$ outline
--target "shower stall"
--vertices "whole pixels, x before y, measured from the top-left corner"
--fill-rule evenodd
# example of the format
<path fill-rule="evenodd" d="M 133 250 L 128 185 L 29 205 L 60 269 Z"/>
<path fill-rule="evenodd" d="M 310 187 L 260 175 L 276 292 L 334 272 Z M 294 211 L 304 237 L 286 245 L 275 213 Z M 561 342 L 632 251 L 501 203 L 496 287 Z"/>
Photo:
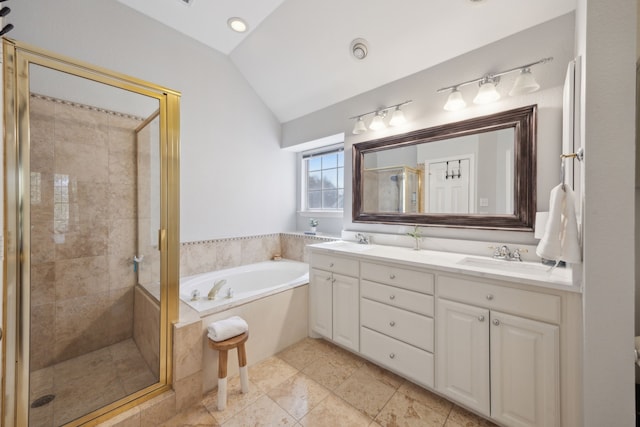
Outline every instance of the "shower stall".
<path fill-rule="evenodd" d="M 422 183 L 422 170 L 402 165 L 379 168 L 369 168 L 364 170 L 364 182 L 363 194 L 364 212 L 395 213 L 415 213 L 424 212 L 421 187 Z"/>
<path fill-rule="evenodd" d="M 5 259 L 5 300 L 6 304 L 4 373 L 7 378 L 3 395 L 14 395 L 4 403 L 5 422 L 31 426 L 73 426 L 104 418 L 169 388 L 170 322 L 176 319 L 176 290 L 178 273 L 177 180 L 177 93 L 14 42 L 5 41 L 4 77 L 13 85 L 5 96 L 7 135 L 5 146 L 6 167 L 5 230 L 9 239 Z M 158 295 L 151 295 L 139 284 L 157 284 Z"/>

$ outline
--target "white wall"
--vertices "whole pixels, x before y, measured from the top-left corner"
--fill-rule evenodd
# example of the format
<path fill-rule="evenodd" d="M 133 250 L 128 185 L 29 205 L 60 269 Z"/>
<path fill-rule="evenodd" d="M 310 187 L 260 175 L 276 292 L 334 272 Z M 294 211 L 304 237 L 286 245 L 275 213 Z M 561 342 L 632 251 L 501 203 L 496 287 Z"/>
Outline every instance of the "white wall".
<path fill-rule="evenodd" d="M 283 124 L 283 146 L 290 147 L 302 142 L 345 131 L 345 166 L 351 163 L 352 144 L 389 135 L 466 119 L 533 104 L 538 104 L 538 132 L 537 137 L 538 171 L 537 175 L 538 211 L 548 210 L 549 192 L 559 181 L 559 157 L 561 149 L 562 103 L 562 88 L 568 62 L 574 58 L 574 15 L 568 14 L 413 75 L 295 120 Z M 533 71 L 543 90 L 515 98 L 506 96 L 517 74 L 505 76 L 498 88 L 503 97 L 500 101 L 484 106 L 475 106 L 471 102 L 476 90 L 473 84 L 461 89 L 469 105 L 466 109 L 455 113 L 447 112 L 442 109 L 448 95 L 435 92 L 439 88 L 524 64 L 549 56 L 555 57 L 552 62 L 534 67 Z M 360 135 L 351 135 L 354 121 L 347 119 L 358 114 L 407 100 L 412 99 L 412 103 L 403 108 L 409 123 L 401 129 L 391 128 L 378 132 L 369 131 Z M 502 232 L 431 227 L 425 231 L 427 236 L 532 244 L 536 242 L 531 232 Z M 351 169 L 345 168 L 345 196 L 344 229 L 385 233 L 404 233 L 410 231 L 410 227 L 394 225 L 352 223 Z"/>
<path fill-rule="evenodd" d="M 583 385 L 584 395 L 583 426 L 634 426 L 634 373 L 633 369 L 634 303 L 634 218 L 635 157 L 634 120 L 635 116 L 636 0 L 579 0 L 577 4 L 577 50 L 584 59 L 582 76 L 581 125 L 582 143 L 585 150 L 584 173 L 584 290 L 583 297 L 584 319 Z"/>
<path fill-rule="evenodd" d="M 295 226 L 295 188 L 296 154 L 280 150 L 280 124 L 226 56 L 170 29 L 114 1 L 58 0 L 30 0 L 13 2 L 10 20 L 16 28 L 9 34 L 12 38 L 61 54 L 181 91 L 181 241 L 201 240 L 219 237 L 247 235 L 293 230 Z"/>

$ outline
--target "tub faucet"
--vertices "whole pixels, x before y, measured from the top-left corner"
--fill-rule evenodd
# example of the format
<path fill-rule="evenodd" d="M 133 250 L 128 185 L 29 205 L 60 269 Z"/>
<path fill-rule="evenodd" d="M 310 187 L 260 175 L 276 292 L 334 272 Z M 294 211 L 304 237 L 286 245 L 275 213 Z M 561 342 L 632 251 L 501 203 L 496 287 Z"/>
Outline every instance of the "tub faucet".
<path fill-rule="evenodd" d="M 213 286 L 209 292 L 208 295 L 208 299 L 211 300 L 215 299 L 217 294 L 222 287 L 227 283 L 226 279 L 220 279 L 222 280 L 215 281 Z"/>
<path fill-rule="evenodd" d="M 369 237 L 368 237 L 360 233 L 357 233 L 355 236 L 356 239 L 358 239 L 358 243 L 363 244 L 370 244 Z"/>

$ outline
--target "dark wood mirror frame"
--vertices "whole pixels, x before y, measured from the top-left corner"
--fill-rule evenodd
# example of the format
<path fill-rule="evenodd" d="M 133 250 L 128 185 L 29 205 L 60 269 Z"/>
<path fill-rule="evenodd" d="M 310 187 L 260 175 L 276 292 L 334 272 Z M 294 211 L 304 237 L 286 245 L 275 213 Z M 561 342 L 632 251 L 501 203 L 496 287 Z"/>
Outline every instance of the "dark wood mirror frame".
<path fill-rule="evenodd" d="M 533 230 L 536 207 L 536 140 L 537 106 L 533 105 L 466 120 L 356 144 L 352 148 L 353 186 L 353 222 L 364 223 L 379 223 L 430 226 L 528 231 Z M 495 215 L 477 214 L 382 213 L 371 213 L 363 212 L 363 171 L 365 154 L 397 147 L 401 147 L 498 130 L 513 127 L 515 131 L 514 148 L 514 214 L 499 214 Z"/>

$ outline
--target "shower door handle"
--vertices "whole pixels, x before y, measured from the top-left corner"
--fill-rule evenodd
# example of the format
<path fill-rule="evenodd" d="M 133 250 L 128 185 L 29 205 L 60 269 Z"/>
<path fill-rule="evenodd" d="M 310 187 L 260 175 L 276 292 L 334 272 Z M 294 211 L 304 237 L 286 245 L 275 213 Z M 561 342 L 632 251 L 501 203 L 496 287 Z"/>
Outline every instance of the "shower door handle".
<path fill-rule="evenodd" d="M 158 250 L 160 250 L 161 251 L 165 249 L 165 245 L 164 244 L 166 240 L 166 229 L 159 229 L 158 232 Z"/>

